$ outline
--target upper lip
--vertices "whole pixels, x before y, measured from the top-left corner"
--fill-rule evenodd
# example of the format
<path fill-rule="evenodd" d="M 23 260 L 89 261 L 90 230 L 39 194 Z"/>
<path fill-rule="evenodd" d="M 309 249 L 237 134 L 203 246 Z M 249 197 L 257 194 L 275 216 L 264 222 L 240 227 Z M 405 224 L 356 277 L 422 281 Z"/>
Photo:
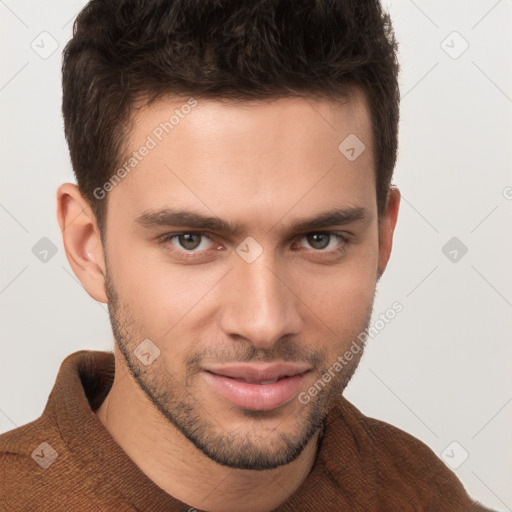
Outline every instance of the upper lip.
<path fill-rule="evenodd" d="M 223 376 L 237 379 L 241 379 L 252 382 L 258 382 L 271 381 L 285 377 L 289 377 L 303 373 L 311 369 L 310 365 L 306 363 L 293 363 L 283 362 L 281 363 L 264 363 L 254 364 L 256 363 L 246 364 L 237 363 L 218 365 L 210 365 L 204 368 L 208 372 Z"/>

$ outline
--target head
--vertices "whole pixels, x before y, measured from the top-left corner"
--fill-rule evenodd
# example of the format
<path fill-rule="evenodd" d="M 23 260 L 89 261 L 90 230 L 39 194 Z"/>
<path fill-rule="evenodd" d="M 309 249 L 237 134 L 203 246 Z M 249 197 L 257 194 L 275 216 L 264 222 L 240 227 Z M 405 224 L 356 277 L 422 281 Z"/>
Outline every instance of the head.
<path fill-rule="evenodd" d="M 319 428 L 356 369 L 362 350 L 306 404 L 297 394 L 273 407 L 243 407 L 227 399 L 211 381 L 211 370 L 222 365 L 288 363 L 305 367 L 297 391 L 308 390 L 358 338 L 370 322 L 376 286 L 390 255 L 399 202 L 399 191 L 390 185 L 397 152 L 398 98 L 396 46 L 388 18 L 376 0 L 296 2 L 291 10 L 286 2 L 134 1 L 92 0 L 79 15 L 63 57 L 63 110 L 66 136 L 78 185 L 64 184 L 58 191 L 58 213 L 68 260 L 91 297 L 108 305 L 118 355 L 153 406 L 204 454 L 223 465 L 247 469 L 269 469 L 294 461 Z M 151 364 L 144 364 L 140 354 L 150 352 Z"/>

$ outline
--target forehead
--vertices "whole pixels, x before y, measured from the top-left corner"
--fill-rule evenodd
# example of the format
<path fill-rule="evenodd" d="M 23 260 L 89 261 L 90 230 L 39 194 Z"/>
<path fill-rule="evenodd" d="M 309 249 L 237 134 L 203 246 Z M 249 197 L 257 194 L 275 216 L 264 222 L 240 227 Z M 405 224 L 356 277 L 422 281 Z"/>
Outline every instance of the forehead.
<path fill-rule="evenodd" d="M 275 131 L 281 131 L 280 135 L 301 138 L 313 132 L 338 132 L 338 136 L 342 136 L 344 132 L 351 130 L 370 144 L 371 123 L 367 97 L 360 88 L 353 87 L 340 97 L 331 99 L 303 96 L 244 101 L 223 98 L 215 99 L 190 96 L 163 96 L 150 105 L 140 102 L 133 109 L 129 128 L 128 151 L 136 150 L 149 134 L 159 142 L 171 135 L 185 134 L 189 140 L 196 135 L 194 141 L 198 143 L 207 143 L 210 137 L 229 134 L 232 139 L 243 139 L 248 135 L 262 144 L 274 139 Z M 286 132 L 279 129 L 286 126 Z"/>
<path fill-rule="evenodd" d="M 342 101 L 296 97 L 279 98 L 271 101 L 229 102 L 209 99 L 165 97 L 149 106 L 136 110 L 132 120 L 126 155 L 124 176 L 109 193 L 109 212 L 121 209 L 124 217 L 134 219 L 145 211 L 171 206 L 226 218 L 233 214 L 233 208 L 248 220 L 256 214 L 261 221 L 267 216 L 270 224 L 292 208 L 303 211 L 317 210 L 321 202 L 324 207 L 355 206 L 374 202 L 374 164 L 369 113 L 364 95 L 356 89 Z M 358 152 L 365 147 L 355 160 L 346 157 L 347 144 Z"/>

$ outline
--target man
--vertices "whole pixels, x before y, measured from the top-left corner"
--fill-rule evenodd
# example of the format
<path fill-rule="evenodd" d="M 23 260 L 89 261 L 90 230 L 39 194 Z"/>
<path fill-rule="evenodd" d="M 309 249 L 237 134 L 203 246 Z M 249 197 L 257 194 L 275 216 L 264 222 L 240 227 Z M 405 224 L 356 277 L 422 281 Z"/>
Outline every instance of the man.
<path fill-rule="evenodd" d="M 398 113 L 396 45 L 389 20 L 376 1 L 259 2 L 92 0 L 79 15 L 63 58 L 63 110 L 66 136 L 78 185 L 64 183 L 57 192 L 57 215 L 69 264 L 91 297 L 108 305 L 115 341 L 114 352 L 79 351 L 65 358 L 41 418 L 0 436 L 2 510 L 69 510 L 344 511 L 408 510 L 459 511 L 486 510 L 470 498 L 459 481 L 426 445 L 391 425 L 366 417 L 341 396 L 361 358 L 377 285 L 390 256 L 400 200 L 399 190 L 390 184 L 396 158 Z"/>

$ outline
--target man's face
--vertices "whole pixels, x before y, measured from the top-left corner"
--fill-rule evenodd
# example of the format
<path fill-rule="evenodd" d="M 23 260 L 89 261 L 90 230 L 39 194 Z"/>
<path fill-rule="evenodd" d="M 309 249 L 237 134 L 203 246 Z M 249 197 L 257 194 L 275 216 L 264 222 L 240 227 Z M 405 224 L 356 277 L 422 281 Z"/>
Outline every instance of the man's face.
<path fill-rule="evenodd" d="M 293 461 L 322 424 L 326 414 L 351 378 L 363 350 L 308 400 L 299 400 L 346 351 L 369 324 L 379 267 L 379 247 L 374 168 L 368 111 L 362 94 L 355 92 L 346 104 L 290 98 L 237 106 L 199 98 L 193 109 L 181 108 L 187 100 L 165 99 L 138 113 L 130 141 L 130 153 L 144 145 L 152 148 L 108 195 L 107 238 L 107 293 L 114 334 L 129 370 L 155 407 L 207 456 L 226 466 L 249 469 L 270 469 Z M 212 225 L 201 229 L 182 219 L 177 225 L 168 225 L 164 214 L 154 215 L 166 209 L 194 213 L 240 227 L 238 232 L 223 231 Z M 312 220 L 332 210 L 351 210 L 353 219 L 294 228 L 292 224 Z M 157 127 L 169 120 L 176 108 L 182 115 L 168 134 Z M 337 148 L 352 133 L 367 146 L 354 161 L 353 157 L 362 147 L 352 135 L 350 148 Z M 140 360 L 156 355 L 155 346 L 161 353 L 147 366 Z"/>

